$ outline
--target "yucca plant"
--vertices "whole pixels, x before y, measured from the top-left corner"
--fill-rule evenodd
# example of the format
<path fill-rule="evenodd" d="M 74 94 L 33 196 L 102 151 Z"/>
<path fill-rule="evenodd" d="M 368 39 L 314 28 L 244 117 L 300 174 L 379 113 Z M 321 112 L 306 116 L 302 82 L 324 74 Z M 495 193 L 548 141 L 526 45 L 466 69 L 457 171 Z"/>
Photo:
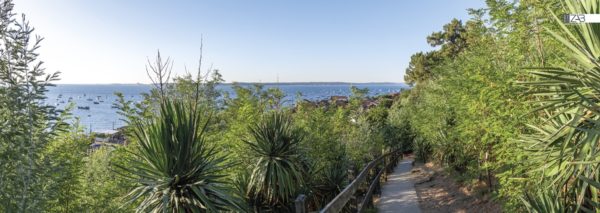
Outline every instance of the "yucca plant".
<path fill-rule="evenodd" d="M 600 212 L 599 205 L 598 182 L 600 178 L 598 168 L 600 164 L 600 105 L 600 25 L 594 24 L 580 24 L 568 26 L 562 23 L 557 16 L 553 16 L 563 32 L 555 32 L 548 30 L 568 51 L 567 65 L 563 66 L 537 68 L 530 71 L 536 78 L 524 84 L 533 88 L 532 93 L 538 101 L 540 112 L 547 115 L 546 121 L 540 124 L 532 125 L 533 133 L 524 136 L 521 140 L 532 153 L 528 159 L 533 166 L 538 168 L 532 172 L 539 174 L 544 187 L 555 191 L 542 196 L 528 195 L 528 199 L 524 199 L 527 206 L 534 206 L 538 203 L 544 203 L 544 199 L 560 200 L 567 206 L 551 205 L 545 205 L 557 212 L 562 210 L 557 207 L 579 211 Z M 564 1 L 565 9 L 572 14 L 600 14 L 600 0 L 579 0 L 577 1 Z"/>
<path fill-rule="evenodd" d="M 249 181 L 248 192 L 249 196 L 254 200 L 262 203 L 253 203 L 254 206 L 268 205 L 273 210 L 284 209 L 291 205 L 292 201 L 298 191 L 304 183 L 303 175 L 302 152 L 300 143 L 303 139 L 303 134 L 297 129 L 293 125 L 290 117 L 281 112 L 273 112 L 263 116 L 262 120 L 250 127 L 251 140 L 244 140 L 256 159 L 254 163 Z"/>
<path fill-rule="evenodd" d="M 339 159 L 339 161 L 332 164 L 328 166 L 321 170 L 318 178 L 317 182 L 314 187 L 315 204 L 318 208 L 322 208 L 329 202 L 335 198 L 344 188 L 348 183 L 348 168 L 347 164 L 346 159 Z"/>
<path fill-rule="evenodd" d="M 428 142 L 422 137 L 417 137 L 413 139 L 413 149 L 415 153 L 416 159 L 423 162 L 427 162 L 431 156 L 432 151 L 432 146 L 433 145 Z"/>
<path fill-rule="evenodd" d="M 208 121 L 207 117 L 195 105 L 179 100 L 172 100 L 165 98 L 160 105 L 159 115 L 151 118 L 136 120 L 133 124 L 133 138 L 137 143 L 124 165 L 117 165 L 123 175 L 139 185 L 129 193 L 130 201 L 138 203 L 137 212 L 211 212 L 237 210 L 238 206 L 233 198 L 229 194 L 221 172 L 228 166 L 222 163 L 224 159 L 218 152 L 205 141 L 205 132 Z"/>
<path fill-rule="evenodd" d="M 260 203 L 260 201 L 257 201 L 252 198 L 254 197 L 250 197 L 248 192 L 248 188 L 250 180 L 250 171 L 242 171 L 242 172 L 238 174 L 234 177 L 233 182 L 234 189 L 233 194 L 237 200 L 238 200 L 241 208 L 240 212 L 252 212 L 252 208 L 253 208 L 252 204 L 256 203 Z"/>
<path fill-rule="evenodd" d="M 555 199 L 558 197 L 558 193 L 552 189 L 543 189 L 536 192 L 537 193 L 532 193 L 528 194 L 522 198 L 529 212 L 534 213 L 554 213 L 573 212 L 567 210 L 562 199 Z"/>

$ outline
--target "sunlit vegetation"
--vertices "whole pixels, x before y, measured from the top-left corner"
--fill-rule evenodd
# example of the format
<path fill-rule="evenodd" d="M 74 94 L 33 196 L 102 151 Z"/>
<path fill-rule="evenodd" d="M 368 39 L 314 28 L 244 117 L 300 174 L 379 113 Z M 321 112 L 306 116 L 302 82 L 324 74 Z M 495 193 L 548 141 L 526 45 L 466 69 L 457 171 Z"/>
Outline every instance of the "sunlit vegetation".
<path fill-rule="evenodd" d="M 217 70 L 198 71 L 195 76 L 178 77 L 169 82 L 169 62 L 162 59 L 159 53 L 155 63 L 149 65 L 149 71 L 154 74 L 155 87 L 142 103 L 133 104 L 121 95 L 117 105 L 130 124 L 125 130 L 129 133 L 131 144 L 119 148 L 127 151 L 116 172 L 134 186 L 129 195 L 130 201 L 126 206 L 142 211 L 169 209 L 185 211 L 237 211 L 260 212 L 266 211 L 287 212 L 293 211 L 295 198 L 301 194 L 308 195 L 307 205 L 309 209 L 317 210 L 326 204 L 349 183 L 349 171 L 357 172 L 369 161 L 399 147 L 396 141 L 402 137 L 398 135 L 388 118 L 388 110 L 395 98 L 391 96 L 368 101 L 365 89 L 351 88 L 354 95 L 345 102 L 321 106 L 314 102 L 300 101 L 292 106 L 283 104 L 283 93 L 277 89 L 265 89 L 260 84 L 248 87 L 233 85 L 235 95 L 204 91 L 215 91 L 215 86 L 222 81 Z M 379 104 L 367 106 L 366 102 Z"/>
<path fill-rule="evenodd" d="M 453 20 L 440 31 L 428 36 L 427 43 L 441 48 L 427 53 L 416 53 L 412 58 L 404 79 L 415 86 L 392 108 L 394 118 L 402 121 L 397 124 L 407 125 L 413 139 L 412 147 L 417 157 L 424 161 L 437 162 L 455 173 L 467 184 L 479 182 L 488 187 L 487 191 L 501 201 L 507 211 L 557 212 L 598 211 L 598 168 L 597 105 L 599 101 L 597 92 L 598 50 L 598 37 L 600 33 L 596 24 L 564 25 L 559 16 L 564 13 L 577 14 L 594 14 L 599 12 L 600 1 L 581 1 L 487 1 L 487 10 L 471 10 L 472 19 L 462 22 Z"/>
<path fill-rule="evenodd" d="M 471 19 L 462 21 L 454 19 L 423 40 L 437 49 L 427 52 L 418 52 L 411 57 L 404 80 L 413 87 L 397 94 L 378 97 L 366 97 L 368 91 L 354 87 L 348 100 L 332 100 L 325 104 L 303 100 L 300 94 L 297 103 L 284 103 L 284 93 L 276 88 L 265 89 L 262 85 L 246 86 L 235 84 L 231 95 L 216 88 L 224 81 L 218 70 L 198 68 L 197 73 L 171 77 L 172 61 L 158 55 L 147 67 L 155 86 L 138 104 L 119 94 L 115 105 L 128 124 L 124 129 L 127 144 L 90 149 L 91 138 L 76 124 L 67 124 L 69 109 L 60 112 L 44 103 L 46 89 L 58 79 L 58 73 L 46 73 L 36 52 L 42 38 L 32 36 L 33 31 L 25 19 L 13 12 L 11 0 L 2 0 L 0 7 L 0 212 L 228 212 L 291 212 L 298 194 L 306 194 L 308 210 L 314 211 L 323 207 L 339 193 L 366 163 L 393 150 L 412 152 L 417 160 L 433 162 L 444 167 L 465 184 L 480 184 L 508 212 L 598 212 L 600 180 L 599 130 L 600 108 L 600 28 L 594 24 L 566 25 L 561 23 L 558 13 L 600 13 L 600 0 L 566 1 L 523 1 L 487 0 L 487 9 L 469 9 Z"/>

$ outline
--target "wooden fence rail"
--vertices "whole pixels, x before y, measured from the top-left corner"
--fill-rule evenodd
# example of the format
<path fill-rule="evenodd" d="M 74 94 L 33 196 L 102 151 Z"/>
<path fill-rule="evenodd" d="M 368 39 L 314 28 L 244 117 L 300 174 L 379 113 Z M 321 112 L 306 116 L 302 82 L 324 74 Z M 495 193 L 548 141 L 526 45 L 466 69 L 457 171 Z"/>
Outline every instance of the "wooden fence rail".
<path fill-rule="evenodd" d="M 401 154 L 399 150 L 383 155 L 367 164 L 353 181 L 322 209 L 319 211 L 322 213 L 336 213 L 341 212 L 348 203 L 352 203 L 349 210 L 352 212 L 363 212 L 368 206 L 372 206 L 372 196 L 375 191 L 379 191 L 380 187 L 380 181 L 382 174 L 387 181 L 387 173 L 391 172 Z M 366 180 L 369 187 L 362 200 L 359 204 L 357 201 L 357 197 L 356 192 L 358 189 Z M 304 202 L 305 196 L 301 194 L 296 200 L 295 204 L 297 213 L 305 213 L 306 211 Z M 354 203 L 349 201 L 354 200 Z M 381 167 L 377 166 L 384 165 Z"/>

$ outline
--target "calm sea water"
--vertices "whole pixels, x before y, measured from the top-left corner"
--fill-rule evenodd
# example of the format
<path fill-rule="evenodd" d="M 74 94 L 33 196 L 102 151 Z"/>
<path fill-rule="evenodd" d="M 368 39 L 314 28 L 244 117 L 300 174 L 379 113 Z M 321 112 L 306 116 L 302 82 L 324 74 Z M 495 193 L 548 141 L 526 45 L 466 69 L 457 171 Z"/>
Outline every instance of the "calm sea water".
<path fill-rule="evenodd" d="M 78 106 L 85 107 L 89 107 L 89 110 L 79 109 L 75 108 L 71 113 L 80 119 L 80 124 L 90 131 L 100 131 L 115 129 L 126 124 L 117 113 L 115 109 L 111 107 L 116 100 L 115 92 L 122 92 L 127 100 L 138 101 L 142 100 L 141 94 L 147 92 L 151 89 L 151 85 L 137 84 L 105 84 L 101 85 L 58 85 L 49 89 L 47 96 L 47 104 L 55 105 L 58 109 L 63 109 L 71 99 Z M 283 91 L 286 95 L 285 104 L 293 104 L 298 93 L 302 93 L 302 98 L 310 100 L 317 100 L 326 99 L 334 95 L 348 96 L 351 92 L 350 90 L 351 84 L 266 84 L 265 88 L 277 87 Z M 381 83 L 371 83 L 367 84 L 352 84 L 359 88 L 368 88 L 370 96 L 383 94 L 394 93 L 408 87 L 403 84 Z M 230 85 L 226 84 L 217 87 L 224 93 L 228 93 L 233 96 L 235 95 Z"/>

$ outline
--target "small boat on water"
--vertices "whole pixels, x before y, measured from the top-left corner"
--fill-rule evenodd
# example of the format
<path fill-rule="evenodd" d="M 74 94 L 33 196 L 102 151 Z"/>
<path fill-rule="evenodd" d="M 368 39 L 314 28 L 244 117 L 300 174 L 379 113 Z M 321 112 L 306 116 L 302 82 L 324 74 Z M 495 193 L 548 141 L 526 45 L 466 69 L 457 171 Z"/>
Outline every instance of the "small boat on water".
<path fill-rule="evenodd" d="M 99 104 L 99 102 L 95 101 L 94 100 L 93 104 Z"/>
<path fill-rule="evenodd" d="M 88 110 L 91 108 L 88 106 L 79 106 L 76 108 L 83 110 Z"/>

